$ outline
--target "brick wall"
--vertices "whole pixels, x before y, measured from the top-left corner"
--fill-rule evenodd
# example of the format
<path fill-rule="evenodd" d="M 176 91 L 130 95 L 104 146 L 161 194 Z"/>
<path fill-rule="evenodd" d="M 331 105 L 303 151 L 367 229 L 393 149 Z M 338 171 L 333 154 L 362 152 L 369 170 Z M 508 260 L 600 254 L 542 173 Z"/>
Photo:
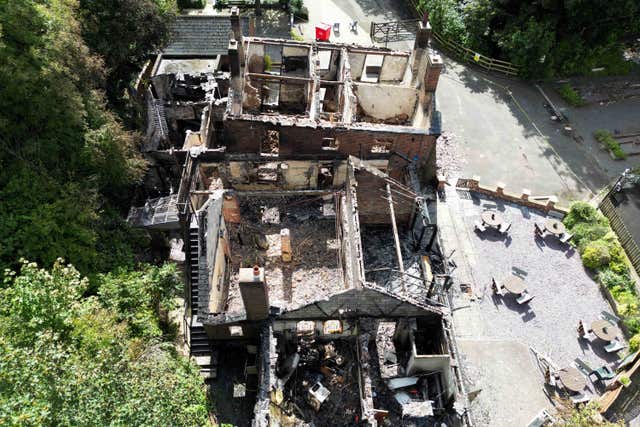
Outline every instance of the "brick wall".
<path fill-rule="evenodd" d="M 393 132 L 383 130 L 377 131 L 366 129 L 323 127 L 316 128 L 297 126 L 280 126 L 275 124 L 249 120 L 227 119 L 224 123 L 228 154 L 248 153 L 259 154 L 261 141 L 265 138 L 267 130 L 279 130 L 280 134 L 279 155 L 283 157 L 294 155 L 315 155 L 326 154 L 329 150 L 323 150 L 323 138 L 333 138 L 337 141 L 336 157 L 352 155 L 364 160 L 371 159 L 387 159 L 393 151 L 397 152 L 411 159 L 418 158 L 427 171 L 426 178 L 431 179 L 435 177 L 435 143 L 437 136 L 423 133 Z M 372 148 L 379 148 L 385 146 L 385 152 L 372 152 Z"/>

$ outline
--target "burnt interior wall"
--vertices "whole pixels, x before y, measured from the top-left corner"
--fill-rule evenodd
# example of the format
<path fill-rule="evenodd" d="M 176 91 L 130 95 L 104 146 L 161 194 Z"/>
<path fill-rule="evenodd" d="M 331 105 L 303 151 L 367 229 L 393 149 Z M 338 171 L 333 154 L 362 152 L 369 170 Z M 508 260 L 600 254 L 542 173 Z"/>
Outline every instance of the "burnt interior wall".
<path fill-rule="evenodd" d="M 391 218 L 386 186 L 389 181 L 382 175 L 374 174 L 366 170 L 355 169 L 355 177 L 358 183 L 357 199 L 358 201 L 358 215 L 362 224 L 391 224 Z M 396 223 L 399 228 L 404 228 L 408 227 L 414 213 L 415 207 L 415 196 L 410 193 L 406 187 L 401 187 L 391 183 L 390 185 L 394 207 Z"/>
<path fill-rule="evenodd" d="M 418 158 L 421 165 L 428 166 L 428 179 L 435 177 L 435 145 L 436 135 L 415 132 L 394 132 L 383 129 L 374 129 L 323 127 L 282 126 L 275 123 L 252 120 L 236 119 L 226 119 L 224 125 L 227 154 L 260 154 L 262 141 L 266 138 L 268 130 L 277 130 L 279 134 L 279 156 L 312 155 L 321 155 L 329 152 L 338 157 L 352 155 L 364 160 L 373 159 L 388 159 L 393 151 L 411 159 Z"/>

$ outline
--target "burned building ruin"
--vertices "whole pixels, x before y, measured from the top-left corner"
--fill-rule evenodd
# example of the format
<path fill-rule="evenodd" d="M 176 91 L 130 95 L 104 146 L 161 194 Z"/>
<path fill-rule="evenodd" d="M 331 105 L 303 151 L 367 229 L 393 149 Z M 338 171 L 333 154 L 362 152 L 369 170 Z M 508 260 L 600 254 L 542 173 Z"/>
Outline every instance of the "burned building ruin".
<path fill-rule="evenodd" d="M 146 69 L 138 92 L 148 111 L 145 152 L 153 166 L 149 180 L 157 190 L 130 212 L 129 223 L 157 230 L 172 230 L 182 236 L 186 282 L 185 320 L 188 345 L 205 378 L 213 380 L 233 370 L 221 359 L 241 364 L 232 396 L 249 397 L 245 422 L 254 425 L 379 425 L 401 421 L 408 425 L 461 425 L 463 411 L 458 410 L 461 387 L 444 288 L 449 285 L 449 267 L 440 247 L 427 185 L 435 176 L 435 142 L 441 130 L 434 96 L 443 62 L 429 47 L 430 24 L 422 22 L 412 52 L 342 44 L 252 37 L 244 28 L 236 8 L 223 24 L 225 37 L 212 30 L 208 41 L 194 41 L 183 35 Z M 242 362 L 230 360 L 229 354 L 239 355 Z"/>

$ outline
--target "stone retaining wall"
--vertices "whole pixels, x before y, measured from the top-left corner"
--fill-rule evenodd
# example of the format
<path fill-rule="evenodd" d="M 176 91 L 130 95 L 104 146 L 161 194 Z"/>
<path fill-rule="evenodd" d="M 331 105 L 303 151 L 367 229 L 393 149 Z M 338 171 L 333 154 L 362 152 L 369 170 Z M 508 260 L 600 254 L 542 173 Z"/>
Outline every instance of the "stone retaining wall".
<path fill-rule="evenodd" d="M 521 205 L 547 213 L 554 212 L 565 215 L 569 210 L 557 205 L 557 197 L 552 196 L 545 202 L 543 202 L 531 199 L 531 191 L 528 189 L 523 189 L 519 195 L 515 195 L 511 193 L 505 192 L 505 185 L 500 183 L 495 187 L 489 187 L 481 185 L 479 177 L 475 176 L 472 178 L 459 178 L 456 184 L 456 188 L 463 188 L 513 203 Z M 439 182 L 445 178 L 438 177 Z"/>

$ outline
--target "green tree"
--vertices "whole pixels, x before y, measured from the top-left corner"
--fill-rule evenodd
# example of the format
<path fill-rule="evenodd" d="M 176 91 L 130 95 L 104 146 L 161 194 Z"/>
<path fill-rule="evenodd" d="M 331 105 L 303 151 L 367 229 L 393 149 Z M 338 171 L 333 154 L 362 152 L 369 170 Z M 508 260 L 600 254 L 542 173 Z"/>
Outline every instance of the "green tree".
<path fill-rule="evenodd" d="M 135 285 L 129 298 L 138 300 L 138 306 L 122 306 L 119 301 L 112 301 L 110 292 L 102 292 L 99 297 L 82 298 L 89 283 L 71 265 L 66 265 L 60 260 L 49 270 L 39 269 L 35 263 L 24 262 L 19 274 L 7 272 L 0 288 L 0 424 L 11 426 L 79 426 L 112 425 L 142 426 L 153 425 L 197 426 L 208 424 L 208 407 L 204 385 L 196 366 L 176 353 L 174 346 L 162 340 L 160 330 L 144 337 L 136 335 L 119 310 L 126 308 L 138 313 L 155 304 L 154 299 L 174 295 L 176 271 L 174 266 L 145 267 L 145 273 L 123 272 L 100 281 L 100 286 L 112 288 L 119 279 L 123 286 Z M 121 299 L 116 293 L 114 299 Z"/>
<path fill-rule="evenodd" d="M 80 19 L 83 37 L 90 49 L 104 60 L 107 71 L 107 81 L 106 88 L 108 99 L 112 105 L 123 106 L 124 93 L 150 54 L 160 49 L 167 41 L 169 34 L 169 27 L 175 16 L 175 2 L 167 0 L 79 0 Z"/>
<path fill-rule="evenodd" d="M 77 16 L 77 3 L 73 0 L 16 0 L 0 2 L 0 80 L 9 84 L 0 85 L 0 160 L 3 166 L 0 170 L 0 233 L 3 237 L 3 244 L 0 248 L 0 268 L 14 266 L 20 255 L 50 265 L 59 256 L 66 257 L 85 273 L 109 267 L 118 260 L 112 247 L 105 247 L 101 226 L 113 222 L 105 220 L 103 213 L 127 208 L 131 185 L 138 183 L 145 172 L 146 164 L 137 150 L 139 136 L 124 129 L 116 116 L 106 108 L 103 96 L 96 88 L 104 85 L 104 67 L 101 58 L 93 54 L 84 42 Z M 122 254 L 122 246 L 133 247 L 134 243 L 127 243 L 129 236 L 122 232 L 124 240 L 114 243 Z"/>

